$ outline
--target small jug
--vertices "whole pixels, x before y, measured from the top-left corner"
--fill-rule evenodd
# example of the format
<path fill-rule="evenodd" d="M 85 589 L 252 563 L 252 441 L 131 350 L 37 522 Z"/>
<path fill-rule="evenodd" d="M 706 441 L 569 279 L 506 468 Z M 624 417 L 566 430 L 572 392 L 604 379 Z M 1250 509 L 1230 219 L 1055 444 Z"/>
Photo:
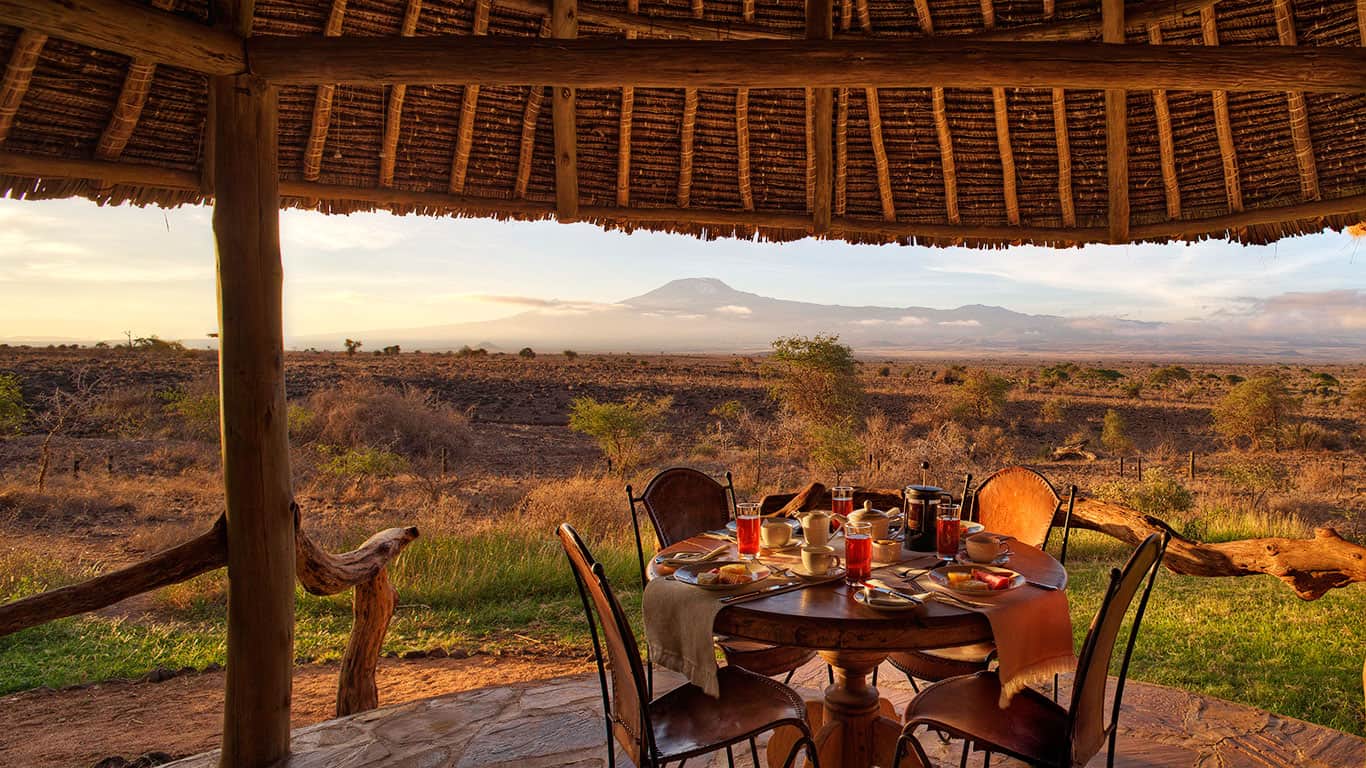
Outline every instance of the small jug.
<path fill-rule="evenodd" d="M 830 539 L 832 512 L 821 509 L 806 512 L 799 515 L 797 519 L 801 523 L 806 544 L 814 546 L 823 546 L 828 544 Z"/>

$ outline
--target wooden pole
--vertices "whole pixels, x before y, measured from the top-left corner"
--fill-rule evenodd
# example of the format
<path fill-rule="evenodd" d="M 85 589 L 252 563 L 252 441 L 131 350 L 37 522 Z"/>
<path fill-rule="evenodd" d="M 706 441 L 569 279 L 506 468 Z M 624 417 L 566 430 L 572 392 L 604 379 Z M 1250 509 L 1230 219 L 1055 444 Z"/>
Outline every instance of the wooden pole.
<path fill-rule="evenodd" d="M 488 86 L 554 82 L 570 88 L 618 88 L 622 86 L 713 89 L 758 88 L 910 87 L 1136 89 L 1327 92 L 1366 93 L 1366 50 L 1360 48 L 1259 46 L 1220 47 L 1074 42 L 983 42 L 969 45 L 950 39 L 696 41 L 692 40 L 588 38 L 548 40 L 500 36 L 441 35 L 410 37 L 253 37 L 246 43 L 252 72 L 278 85 L 349 85 L 477 83 Z"/>
<path fill-rule="evenodd" d="M 1196 479 L 1196 455 L 1193 449 L 1189 454 L 1189 479 Z"/>
<path fill-rule="evenodd" d="M 221 763 L 222 768 L 254 768 L 274 765 L 288 756 L 293 645 L 295 545 L 291 498 L 282 341 L 282 272 L 279 243 L 276 90 L 255 77 L 220 78 L 214 90 L 216 116 L 214 229 L 217 247 L 220 342 L 221 427 L 229 554 L 226 696 Z"/>
<path fill-rule="evenodd" d="M 832 216 L 833 192 L 833 143 L 834 89 L 828 88 L 815 88 L 813 95 L 813 141 L 815 178 L 813 191 L 811 232 L 817 236 L 829 232 Z M 831 0 L 806 0 L 806 36 L 808 40 L 827 41 L 833 37 L 833 8 Z"/>
<path fill-rule="evenodd" d="M 553 98 L 552 102 L 555 156 L 557 217 L 562 223 L 578 219 L 577 143 L 575 108 L 575 89 L 568 84 L 561 84 L 553 87 Z M 576 38 L 578 29 L 577 0 L 554 0 L 551 18 L 551 33 L 558 45 L 560 40 Z M 533 82 L 560 82 L 552 76 Z"/>
<path fill-rule="evenodd" d="M 1105 91 L 1105 99 L 1108 194 L 1108 222 L 1109 238 L 1112 243 L 1127 243 L 1130 238 L 1130 217 L 1127 118 L 1127 92 L 1121 88 L 1110 88 Z M 1102 19 L 1103 39 L 1106 44 L 1123 45 L 1125 41 L 1124 0 L 1102 0 Z"/>

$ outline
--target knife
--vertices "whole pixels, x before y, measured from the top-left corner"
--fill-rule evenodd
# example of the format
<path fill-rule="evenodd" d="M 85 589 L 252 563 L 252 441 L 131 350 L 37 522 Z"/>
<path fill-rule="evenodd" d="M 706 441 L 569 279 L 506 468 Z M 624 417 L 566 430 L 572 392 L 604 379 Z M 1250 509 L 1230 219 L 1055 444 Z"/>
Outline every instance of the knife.
<path fill-rule="evenodd" d="M 1054 585 L 1027 579 L 1025 579 L 1025 583 L 1029 585 L 1043 589 L 1047 591 L 1058 591 L 1060 588 Z"/>
<path fill-rule="evenodd" d="M 729 596 L 721 598 L 719 602 L 726 605 L 730 605 L 751 600 L 792 591 L 796 591 L 810 587 L 828 584 L 844 579 L 842 575 L 816 581 L 790 583 L 774 585 L 752 592 Z"/>

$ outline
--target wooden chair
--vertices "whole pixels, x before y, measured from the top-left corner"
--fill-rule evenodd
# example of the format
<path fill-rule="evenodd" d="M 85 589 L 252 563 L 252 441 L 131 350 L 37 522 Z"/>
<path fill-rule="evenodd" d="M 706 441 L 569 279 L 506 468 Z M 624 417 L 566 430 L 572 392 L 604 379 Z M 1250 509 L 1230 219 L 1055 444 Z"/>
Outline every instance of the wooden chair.
<path fill-rule="evenodd" d="M 898 768 L 908 745 L 912 747 L 925 767 L 931 763 L 913 732 L 919 725 L 962 739 L 987 753 L 983 764 L 988 767 L 991 753 L 1002 753 L 1041 768 L 1072 768 L 1085 765 L 1108 742 L 1107 766 L 1113 768 L 1119 718 L 1127 674 L 1138 633 L 1170 535 L 1152 534 L 1137 547 L 1122 570 L 1112 569 L 1108 587 L 1080 654 L 1070 705 L 1067 709 L 1030 687 L 1015 695 L 1007 709 L 997 707 L 1001 684 L 995 672 L 986 671 L 942 681 L 923 690 L 908 706 L 893 768 Z M 1109 725 L 1104 724 L 1104 713 L 1108 671 L 1122 625 L 1133 599 L 1142 590 L 1122 657 Z"/>
<path fill-rule="evenodd" d="M 642 589 L 646 583 L 645 569 L 646 555 L 637 506 L 643 507 L 652 525 L 656 537 L 661 546 L 668 546 L 705 531 L 725 528 L 734 511 L 734 490 L 730 472 L 726 473 L 724 486 L 709 475 L 693 468 L 674 467 L 660 471 L 637 497 L 629 484 L 626 489 L 631 509 Z M 728 664 L 767 676 L 786 674 L 785 684 L 795 671 L 815 657 L 815 651 L 722 637 L 717 640 Z M 652 670 L 647 664 L 647 679 L 652 680 Z"/>
<path fill-rule="evenodd" d="M 804 749 L 813 768 L 819 768 L 817 753 L 806 718 L 806 705 L 795 691 L 772 679 L 731 666 L 719 670 L 720 698 L 715 700 L 693 684 L 685 684 L 656 698 L 647 692 L 644 668 L 634 633 L 607 580 L 602 565 L 595 560 L 573 527 L 562 523 L 557 531 L 572 568 L 590 629 L 597 664 L 605 717 L 609 768 L 615 768 L 615 746 L 619 744 L 636 767 L 659 768 L 669 762 L 685 760 L 749 741 L 757 764 L 758 758 L 753 740 L 762 733 L 788 725 L 802 733 L 784 761 L 784 768 L 790 768 Z"/>
<path fill-rule="evenodd" d="M 1071 517 L 1077 491 L 1075 485 L 1070 488 L 1065 514 L 1058 520 L 1061 499 L 1051 483 L 1039 472 L 1023 466 L 1010 466 L 999 470 L 984 479 L 970 499 L 965 487 L 964 500 L 965 514 L 983 524 L 987 531 L 1011 536 L 1026 544 L 1046 548 L 1054 526 L 1059 523 L 1063 529 L 1063 539 L 1058 562 L 1065 564 L 1070 534 Z M 917 680 L 933 682 L 986 670 L 996 652 L 992 643 L 978 643 L 962 647 L 898 652 L 888 657 L 891 665 L 906 675 L 913 688 L 919 689 Z"/>

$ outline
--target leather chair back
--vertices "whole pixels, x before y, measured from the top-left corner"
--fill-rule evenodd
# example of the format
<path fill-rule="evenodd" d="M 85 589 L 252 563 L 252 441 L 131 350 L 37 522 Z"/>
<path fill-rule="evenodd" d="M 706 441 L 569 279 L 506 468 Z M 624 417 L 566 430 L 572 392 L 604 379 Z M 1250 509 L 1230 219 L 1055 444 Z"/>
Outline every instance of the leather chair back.
<path fill-rule="evenodd" d="M 1073 766 L 1084 766 L 1110 737 L 1110 754 L 1114 752 L 1114 726 L 1119 714 L 1129 662 L 1149 596 L 1169 537 L 1153 533 L 1138 546 L 1122 569 L 1113 569 L 1106 595 L 1087 635 L 1080 657 L 1069 709 L 1069 726 L 1072 748 L 1071 758 Z M 1109 726 L 1104 723 L 1104 708 L 1108 674 L 1118 637 L 1130 605 L 1141 588 L 1143 594 L 1133 618 L 1119 676 Z"/>
<path fill-rule="evenodd" d="M 975 519 L 991 532 L 1011 536 L 1029 545 L 1042 547 L 1046 542 L 1061 500 L 1050 482 L 1035 470 L 1021 466 L 1011 466 L 1000 469 L 983 480 L 974 494 Z"/>
<path fill-rule="evenodd" d="M 604 705 L 611 732 L 636 766 L 653 762 L 651 757 L 642 763 L 642 756 L 652 755 L 652 736 L 647 710 L 648 700 L 646 678 L 637 642 L 626 615 L 607 581 L 602 565 L 595 560 L 575 530 L 569 524 L 561 524 L 557 531 L 576 578 L 592 633 L 604 695 Z M 601 645 L 594 627 L 596 617 L 596 626 L 601 629 Z M 610 674 L 604 677 L 604 664 Z"/>
<path fill-rule="evenodd" d="M 666 547 L 706 530 L 724 528 L 731 518 L 731 507 L 726 488 L 710 476 L 698 470 L 685 467 L 674 467 L 662 471 L 651 480 L 639 498 L 645 507 L 661 545 Z"/>

